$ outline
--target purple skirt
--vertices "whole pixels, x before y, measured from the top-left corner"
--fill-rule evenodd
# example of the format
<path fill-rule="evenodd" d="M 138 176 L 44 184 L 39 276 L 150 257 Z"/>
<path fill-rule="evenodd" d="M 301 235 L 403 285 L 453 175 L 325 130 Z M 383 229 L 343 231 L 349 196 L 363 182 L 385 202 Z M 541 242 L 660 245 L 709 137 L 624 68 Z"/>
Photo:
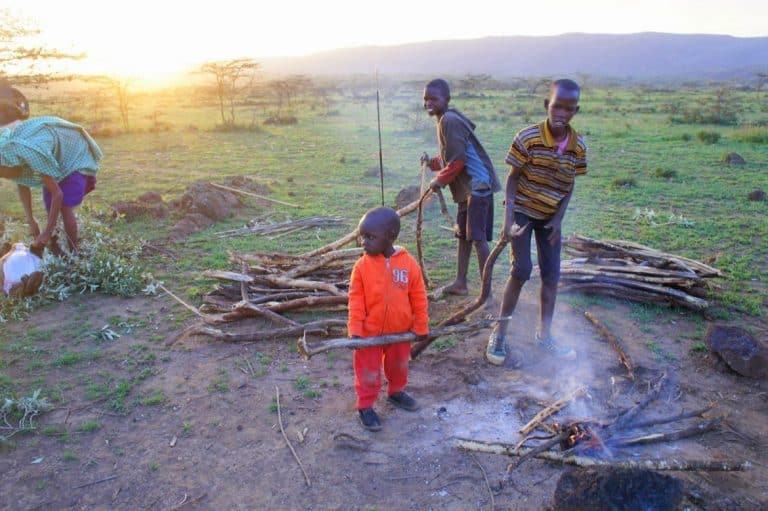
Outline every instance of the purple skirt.
<path fill-rule="evenodd" d="M 80 205 L 84 197 L 95 188 L 96 179 L 95 176 L 86 176 L 76 171 L 57 183 L 63 192 L 63 198 L 62 207 L 74 207 Z M 46 211 L 50 211 L 51 201 L 51 196 L 48 190 L 44 186 L 43 191 L 43 200 L 45 205 Z"/>

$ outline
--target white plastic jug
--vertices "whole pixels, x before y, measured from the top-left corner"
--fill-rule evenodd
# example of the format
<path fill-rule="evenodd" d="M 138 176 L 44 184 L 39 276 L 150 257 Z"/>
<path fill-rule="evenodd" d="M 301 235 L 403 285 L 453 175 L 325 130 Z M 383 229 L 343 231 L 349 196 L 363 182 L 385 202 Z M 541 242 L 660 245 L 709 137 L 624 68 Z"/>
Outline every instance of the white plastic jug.
<path fill-rule="evenodd" d="M 21 281 L 24 276 L 40 270 L 41 264 L 41 260 L 37 255 L 33 254 L 25 244 L 21 243 L 15 243 L 10 251 L 0 259 L 1 267 L 0 280 L 2 280 L 3 292 L 7 295 L 12 287 Z"/>

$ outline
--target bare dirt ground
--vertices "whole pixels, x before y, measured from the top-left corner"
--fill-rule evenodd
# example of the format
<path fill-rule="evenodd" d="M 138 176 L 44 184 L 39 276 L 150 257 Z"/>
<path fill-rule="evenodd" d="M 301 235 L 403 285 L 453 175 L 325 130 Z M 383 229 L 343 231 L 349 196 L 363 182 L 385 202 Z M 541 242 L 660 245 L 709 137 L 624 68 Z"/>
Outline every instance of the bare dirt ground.
<path fill-rule="evenodd" d="M 578 362 L 563 362 L 537 352 L 533 345 L 538 281 L 527 286 L 511 328 L 513 347 L 527 359 L 523 369 L 489 366 L 483 357 L 487 331 L 438 349 L 430 348 L 411 364 L 409 389 L 422 405 L 417 413 L 404 412 L 386 404 L 384 389 L 377 405 L 385 428 L 374 434 L 363 430 L 355 417 L 350 351 L 338 351 L 304 360 L 293 349 L 294 339 L 232 345 L 200 338 L 170 343 L 190 319 L 167 297 L 121 299 L 92 295 L 42 309 L 26 322 L 3 326 L 5 342 L 13 342 L 31 327 L 53 333 L 35 344 L 46 353 L 99 349 L 101 355 L 72 366 L 51 366 L 45 381 L 58 384 L 63 393 L 54 410 L 41 416 L 37 433 L 14 437 L 15 447 L 0 452 L 0 506 L 4 509 L 360 509 L 466 510 L 491 508 L 489 489 L 479 465 L 487 472 L 495 509 L 547 509 L 564 466 L 534 459 L 519 467 L 508 482 L 504 471 L 512 458 L 488 454 L 469 454 L 454 447 L 455 436 L 517 443 L 517 429 L 545 406 L 581 385 L 589 387 L 589 397 L 564 410 L 558 417 L 603 417 L 643 399 L 651 381 L 667 372 L 673 384 L 642 415 L 651 418 L 696 409 L 718 400 L 717 413 L 728 414 L 728 428 L 691 439 L 614 452 L 615 457 L 687 458 L 749 460 L 754 468 L 744 472 L 671 472 L 684 481 L 688 495 L 679 509 L 765 509 L 768 504 L 768 420 L 768 384 L 738 377 L 710 355 L 690 351 L 692 342 L 701 338 L 705 323 L 690 314 L 666 313 L 639 319 L 626 304 L 611 301 L 585 302 L 623 340 L 638 369 L 635 383 L 628 381 L 611 348 L 582 316 L 582 307 L 559 300 L 554 332 L 579 350 Z M 113 381 L 135 377 L 124 413 L 116 413 L 107 399 L 88 399 L 81 389 L 97 381 Z M 74 322 L 94 331 L 119 316 L 140 325 L 113 341 L 99 341 L 86 337 L 75 346 L 66 327 Z M 308 487 L 277 426 L 276 387 L 279 391 L 284 427 L 311 480 Z M 12 377 L 23 375 L 29 358 L 22 352 L 7 361 L 6 372 Z M 458 297 L 431 305 L 432 318 L 444 317 L 463 302 Z M 146 398 L 161 393 L 161 404 Z"/>

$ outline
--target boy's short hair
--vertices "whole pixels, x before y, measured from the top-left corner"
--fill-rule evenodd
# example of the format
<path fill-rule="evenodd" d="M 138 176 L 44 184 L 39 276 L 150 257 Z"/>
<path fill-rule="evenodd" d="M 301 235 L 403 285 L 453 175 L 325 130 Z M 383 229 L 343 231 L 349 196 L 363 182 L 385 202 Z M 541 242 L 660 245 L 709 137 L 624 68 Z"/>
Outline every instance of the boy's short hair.
<path fill-rule="evenodd" d="M 368 210 L 361 219 L 361 222 L 366 219 L 370 220 L 385 229 L 394 233 L 395 240 L 399 234 L 401 226 L 400 217 L 394 209 L 382 206 Z"/>
<path fill-rule="evenodd" d="M 29 116 L 29 105 L 25 96 L 15 88 L 8 85 L 2 85 L 0 88 L 0 125 L 4 125 L 17 120 L 26 120 Z"/>
<path fill-rule="evenodd" d="M 572 92 L 580 96 L 580 87 L 575 81 L 568 79 L 559 79 L 553 81 L 550 86 L 550 92 L 557 88 L 561 88 L 568 92 Z"/>
<path fill-rule="evenodd" d="M 437 88 L 446 98 L 450 96 L 450 88 L 446 80 L 439 78 L 431 80 L 427 85 L 426 88 Z"/>

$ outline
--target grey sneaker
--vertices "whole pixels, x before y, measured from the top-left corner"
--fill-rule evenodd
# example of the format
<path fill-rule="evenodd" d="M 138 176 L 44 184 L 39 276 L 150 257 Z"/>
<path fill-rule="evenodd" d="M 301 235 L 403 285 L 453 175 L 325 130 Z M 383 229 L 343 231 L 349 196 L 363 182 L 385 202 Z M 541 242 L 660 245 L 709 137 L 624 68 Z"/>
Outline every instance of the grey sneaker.
<path fill-rule="evenodd" d="M 505 337 L 494 331 L 489 338 L 486 350 L 486 358 L 490 364 L 499 366 L 504 364 L 504 362 L 507 356 L 507 350 Z"/>
<path fill-rule="evenodd" d="M 405 391 L 401 391 L 388 396 L 388 402 L 397 407 L 409 411 L 415 411 L 419 409 L 418 403 L 409 395 Z"/>
<path fill-rule="evenodd" d="M 553 355 L 566 359 L 576 359 L 576 354 L 575 350 L 568 346 L 557 344 L 551 335 L 546 339 L 541 339 L 538 332 L 536 334 L 536 343 L 537 347 Z"/>

